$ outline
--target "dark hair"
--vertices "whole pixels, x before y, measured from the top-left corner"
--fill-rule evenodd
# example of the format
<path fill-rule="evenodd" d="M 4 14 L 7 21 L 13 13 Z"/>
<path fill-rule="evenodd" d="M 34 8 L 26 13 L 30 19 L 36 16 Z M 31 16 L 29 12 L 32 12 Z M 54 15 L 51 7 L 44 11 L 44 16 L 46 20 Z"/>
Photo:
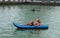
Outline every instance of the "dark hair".
<path fill-rule="evenodd" d="M 34 23 L 32 20 L 32 25 L 33 27 Z"/>
<path fill-rule="evenodd" d="M 40 23 L 40 20 L 38 20 L 36 21 Z"/>

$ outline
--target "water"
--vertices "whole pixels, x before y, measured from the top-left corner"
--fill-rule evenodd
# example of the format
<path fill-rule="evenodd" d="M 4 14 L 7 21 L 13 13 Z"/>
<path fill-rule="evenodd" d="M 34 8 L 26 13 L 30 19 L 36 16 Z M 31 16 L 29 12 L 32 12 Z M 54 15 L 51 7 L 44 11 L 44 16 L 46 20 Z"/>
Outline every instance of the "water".
<path fill-rule="evenodd" d="M 59 38 L 60 36 L 60 6 L 51 6 L 37 5 L 9 5 L 3 6 L 4 5 L 0 6 L 0 38 Z M 16 29 L 16 28 L 13 24 L 13 22 L 16 22 L 21 24 L 25 24 L 32 20 L 36 21 L 36 19 L 40 19 L 43 25 L 44 24 L 48 24 L 49 26 L 50 27 L 46 30 L 30 29 L 19 29 L 21 30 Z M 32 9 L 35 9 L 35 11 L 32 11 Z"/>

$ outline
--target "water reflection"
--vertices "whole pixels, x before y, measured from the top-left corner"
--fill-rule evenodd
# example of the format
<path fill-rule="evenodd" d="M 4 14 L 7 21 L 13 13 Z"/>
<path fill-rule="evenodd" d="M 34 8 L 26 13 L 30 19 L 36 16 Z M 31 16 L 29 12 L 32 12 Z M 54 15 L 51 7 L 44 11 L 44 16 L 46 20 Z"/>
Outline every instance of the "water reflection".
<path fill-rule="evenodd" d="M 23 33 L 28 32 L 30 34 L 35 34 L 39 35 L 40 34 L 40 30 L 48 30 L 46 29 L 21 29 L 17 28 L 16 30 L 15 28 L 14 34 L 17 34 L 19 32 Z"/>
<path fill-rule="evenodd" d="M 30 33 L 34 34 L 38 34 L 39 35 L 40 34 L 40 30 L 38 29 L 33 29 L 35 30 L 31 29 L 30 32 Z"/>
<path fill-rule="evenodd" d="M 5 7 L 3 4 L 3 7 L 2 5 L 4 11 Z"/>

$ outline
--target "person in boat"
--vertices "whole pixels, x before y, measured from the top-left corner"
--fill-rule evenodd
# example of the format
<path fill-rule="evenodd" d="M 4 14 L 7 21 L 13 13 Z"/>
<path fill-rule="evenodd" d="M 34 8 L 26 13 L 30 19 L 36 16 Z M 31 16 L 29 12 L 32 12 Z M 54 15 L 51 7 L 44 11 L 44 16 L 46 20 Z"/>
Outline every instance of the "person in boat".
<path fill-rule="evenodd" d="M 27 25 L 36 26 L 40 26 L 41 25 L 41 21 L 38 19 L 37 19 L 35 24 L 34 25 L 34 21 L 29 22 Z"/>
<path fill-rule="evenodd" d="M 33 26 L 34 25 L 34 21 L 30 21 L 30 23 L 29 21 L 27 25 Z"/>
<path fill-rule="evenodd" d="M 37 19 L 35 24 L 33 25 L 36 26 L 40 26 L 41 25 L 41 21 L 38 19 Z"/>

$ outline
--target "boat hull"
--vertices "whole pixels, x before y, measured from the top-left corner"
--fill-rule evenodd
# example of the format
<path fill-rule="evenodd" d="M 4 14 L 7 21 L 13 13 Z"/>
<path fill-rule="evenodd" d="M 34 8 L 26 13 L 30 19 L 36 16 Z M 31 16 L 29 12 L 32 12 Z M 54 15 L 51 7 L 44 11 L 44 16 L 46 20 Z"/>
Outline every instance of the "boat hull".
<path fill-rule="evenodd" d="M 19 24 L 14 22 L 13 25 L 18 28 L 23 29 L 47 29 L 48 28 L 48 24 L 43 24 L 39 26 L 33 26 L 25 25 Z"/>

